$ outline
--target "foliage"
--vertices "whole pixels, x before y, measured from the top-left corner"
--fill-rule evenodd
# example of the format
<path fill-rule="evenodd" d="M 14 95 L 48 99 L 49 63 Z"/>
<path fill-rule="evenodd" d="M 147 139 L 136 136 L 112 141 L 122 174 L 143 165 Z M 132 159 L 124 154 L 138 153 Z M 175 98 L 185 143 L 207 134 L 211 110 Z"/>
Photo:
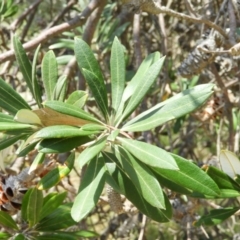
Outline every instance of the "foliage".
<path fill-rule="evenodd" d="M 211 226 L 223 226 L 228 223 L 227 218 L 238 215 L 239 205 L 237 201 L 240 191 L 238 170 L 239 166 L 239 158 L 229 151 L 219 151 L 222 147 L 236 150 L 239 143 L 233 141 L 239 130 L 239 110 L 237 106 L 237 92 L 235 66 L 232 62 L 225 71 L 219 60 L 220 51 L 227 48 L 226 52 L 235 56 L 238 52 L 238 46 L 229 47 L 223 27 L 218 20 L 213 19 L 195 18 L 199 12 L 186 19 L 184 3 L 175 4 L 171 9 L 151 6 L 149 12 L 159 11 L 166 14 L 165 25 L 152 14 L 134 15 L 128 11 L 131 7 L 135 12 L 148 11 L 148 3 L 144 1 L 127 1 L 129 8 L 126 12 L 119 3 L 108 1 L 100 1 L 98 10 L 95 14 L 84 17 L 89 11 L 87 1 L 79 1 L 79 5 L 64 5 L 63 1 L 53 5 L 46 2 L 40 5 L 39 11 L 31 12 L 37 5 L 24 9 L 24 4 L 17 5 L 11 1 L 3 1 L 0 5 L 0 16 L 20 37 L 13 37 L 13 44 L 17 65 L 13 64 L 8 75 L 0 72 L 0 108 L 1 154 L 10 150 L 13 156 L 28 158 L 30 166 L 24 168 L 15 176 L 10 172 L 9 176 L 2 176 L 2 203 L 0 215 L 2 230 L 0 238 L 7 239 L 22 239 L 26 238 L 47 239 L 78 239 L 94 236 L 93 232 L 80 230 L 80 223 L 86 228 L 90 221 L 95 222 L 95 213 L 99 211 L 104 212 L 102 205 L 108 201 L 114 211 L 114 205 L 118 206 L 116 213 L 124 213 L 116 218 L 120 219 L 127 212 L 128 219 L 135 219 L 130 215 L 138 208 L 140 221 L 142 214 L 148 218 L 172 227 L 172 222 L 168 223 L 172 218 L 182 226 L 194 223 L 194 227 Z M 199 35 L 191 27 L 184 30 L 189 34 L 182 34 L 179 30 L 190 18 L 194 21 L 211 27 L 212 31 L 197 43 L 193 50 L 189 50 L 189 44 L 194 42 Z M 70 20 L 65 26 L 73 22 L 71 18 L 77 12 L 80 20 L 79 25 L 57 37 L 57 32 L 62 26 L 50 28 L 58 22 L 63 14 Z M 65 178 L 71 179 L 75 174 L 74 188 L 79 190 L 77 194 L 69 193 L 64 204 L 65 193 L 56 193 L 55 198 L 45 194 L 51 187 L 61 192 Z M 20 42 L 29 41 L 45 25 L 46 35 L 35 51 L 28 54 L 30 42 L 24 45 Z M 19 25 L 21 18 L 11 24 L 12 16 L 24 10 L 24 14 L 29 12 L 28 22 L 33 28 L 25 29 Z M 209 165 L 199 166 L 216 153 L 220 154 L 221 169 Z M 209 211 L 208 199 L 214 200 L 216 209 Z M 188 6 L 188 11 L 199 9 L 199 5 L 193 1 L 193 6 Z M 49 8 L 55 12 L 56 19 L 45 13 Z M 5 25 L 0 27 L 2 40 L 6 36 Z M 172 21 L 182 11 L 181 20 L 177 24 Z M 11 44 L 3 42 L 1 49 L 7 50 Z M 17 219 L 9 216 L 16 213 L 19 208 L 21 212 Z M 184 55 L 183 47 L 189 53 L 183 61 Z M 8 77 L 15 72 L 14 81 Z M 168 37 L 162 30 L 166 27 Z M 236 80 L 228 84 L 229 78 Z M 65 223 L 58 219 L 69 219 Z M 214 9 L 218 8 L 220 1 L 216 4 Z M 142 31 L 138 32 L 137 21 L 139 26 Z M 63 12 L 58 6 L 64 6 Z M 196 208 L 199 215 L 195 216 Z M 211 228 L 208 232 L 216 231 Z M 36 21 L 31 22 L 34 16 Z M 87 23 L 82 27 L 87 18 Z M 108 199 L 103 198 L 108 194 Z"/>

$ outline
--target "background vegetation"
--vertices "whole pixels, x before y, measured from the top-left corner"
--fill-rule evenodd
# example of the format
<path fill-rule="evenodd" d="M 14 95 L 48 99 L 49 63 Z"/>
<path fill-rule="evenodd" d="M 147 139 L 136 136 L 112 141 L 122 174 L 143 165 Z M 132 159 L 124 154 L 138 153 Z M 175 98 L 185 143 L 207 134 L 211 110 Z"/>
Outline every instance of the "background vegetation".
<path fill-rule="evenodd" d="M 41 87 L 39 92 L 44 92 L 42 62 L 49 50 L 53 50 L 58 64 L 58 76 L 66 75 L 66 97 L 76 90 L 83 90 L 89 95 L 84 109 L 100 120 L 101 116 L 84 76 L 77 65 L 74 50 L 74 38 L 78 37 L 86 42 L 92 50 L 102 70 L 108 95 L 111 93 L 111 70 L 110 65 L 112 45 L 116 36 L 124 47 L 124 59 L 126 66 L 125 81 L 130 82 L 145 57 L 158 50 L 162 56 L 166 56 L 161 72 L 143 100 L 131 115 L 132 118 L 180 92 L 201 84 L 214 83 L 214 93 L 202 108 L 148 131 L 130 133 L 131 137 L 156 146 L 190 160 L 203 169 L 207 169 L 206 165 L 218 166 L 218 157 L 221 149 L 228 149 L 239 156 L 240 86 L 238 65 L 239 43 L 239 21 L 240 7 L 236 1 L 201 1 L 197 0 L 187 1 L 100 1 L 94 0 L 90 1 L 76 0 L 68 1 L 59 0 L 44 1 L 40 0 L 32 1 L 15 1 L 1 1 L 0 6 L 0 77 L 25 99 L 30 106 L 37 106 L 20 68 L 14 57 L 13 44 L 17 45 L 16 35 L 22 43 L 31 62 L 35 61 L 37 81 Z M 184 190 L 180 190 L 181 194 L 166 188 L 164 190 L 173 207 L 173 219 L 167 223 L 158 223 L 140 213 L 124 198 L 125 204 L 131 210 L 120 215 L 113 212 L 106 200 L 107 190 L 103 193 L 96 207 L 91 213 L 77 224 L 71 220 L 62 227 L 75 234 L 73 238 L 69 235 L 41 236 L 37 239 L 69 239 L 81 239 L 85 237 L 93 237 L 102 239 L 238 239 L 239 221 L 237 211 L 239 207 L 239 186 L 235 186 L 238 193 L 234 196 L 211 200 L 200 198 L 193 198 L 183 194 Z M 61 205 L 65 198 L 65 203 L 74 201 L 79 185 L 79 169 L 76 165 L 69 175 L 56 185 L 43 196 L 35 188 L 27 194 L 43 200 L 39 204 L 44 207 L 50 198 L 57 202 L 56 207 L 47 212 L 60 211 L 64 219 L 71 219 L 70 215 L 63 215 L 72 207 L 68 204 Z M 27 151 L 27 155 L 19 154 L 20 140 L 1 151 L 1 167 L 9 175 L 16 175 L 18 179 L 23 170 L 31 165 L 36 156 L 37 150 Z M 206 216 L 210 210 L 232 207 L 223 218 L 229 218 L 224 222 L 218 221 L 209 223 L 205 220 L 205 226 L 193 225 L 201 216 Z M 47 159 L 54 159 L 61 163 L 67 159 L 71 162 L 71 156 L 50 154 Z M 36 223 L 27 214 L 28 210 L 21 209 L 26 214 L 22 217 L 29 225 L 29 229 Z M 11 232 L 8 225 L 3 227 L 2 238 L 8 239 Z M 48 223 L 40 222 L 38 231 L 48 231 L 47 227 Z M 24 222 L 17 214 L 16 223 L 23 226 Z M 44 211 L 37 213 L 40 219 L 44 219 Z M 24 239 L 25 235 L 13 235 L 16 239 Z M 29 206 L 27 195 L 22 207 Z M 151 3 L 159 2 L 159 9 Z M 42 100 L 49 99 L 46 92 Z M 38 55 L 34 53 L 40 44 Z M 49 221 L 56 221 L 53 215 Z M 63 210 L 55 209 L 60 205 Z M 240 169 L 235 173 L 240 174 Z"/>

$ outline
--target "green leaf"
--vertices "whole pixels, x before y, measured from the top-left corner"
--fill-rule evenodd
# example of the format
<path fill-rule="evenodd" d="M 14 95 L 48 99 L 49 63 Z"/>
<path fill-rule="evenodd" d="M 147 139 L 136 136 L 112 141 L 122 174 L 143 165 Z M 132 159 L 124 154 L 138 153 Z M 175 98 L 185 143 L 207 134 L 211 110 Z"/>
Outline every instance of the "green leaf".
<path fill-rule="evenodd" d="M 98 157 L 91 160 L 81 181 L 79 192 L 76 198 L 75 198 L 73 206 L 71 210 L 71 215 L 74 220 L 78 222 L 79 221 L 85 217 L 93 208 L 97 203 L 100 196 L 104 187 L 105 181 L 105 168 L 104 161 L 102 157 Z"/>
<path fill-rule="evenodd" d="M 57 63 L 55 55 L 53 51 L 51 50 L 45 54 L 45 55 L 42 62 L 42 78 L 44 87 L 46 92 L 46 96 L 47 100 L 53 100 L 53 95 L 55 86 L 56 86 L 58 74 Z"/>
<path fill-rule="evenodd" d="M 40 218 L 40 214 L 42 206 L 43 200 L 43 196 L 42 192 L 35 188 L 31 188 L 33 189 L 29 189 L 23 198 L 21 211 L 22 217 L 24 220 L 28 222 L 29 226 L 29 227 L 33 227 L 36 223 L 37 224 Z"/>
<path fill-rule="evenodd" d="M 34 142 L 27 145 L 27 146 L 23 148 L 21 146 L 16 152 L 16 154 L 20 157 L 26 156 L 28 153 L 34 149 L 38 142 Z"/>
<path fill-rule="evenodd" d="M 46 233 L 42 235 L 37 237 L 36 240 L 77 240 L 76 235 L 75 237 L 74 233 L 70 232 L 59 232 L 53 231 L 55 232 L 50 232 L 46 234 Z"/>
<path fill-rule="evenodd" d="M 48 189 L 56 185 L 61 179 L 65 177 L 69 174 L 73 167 L 74 166 L 75 154 L 76 153 L 72 152 L 63 165 L 58 166 L 48 173 L 42 178 L 41 179 L 38 184 L 38 188 L 39 190 L 43 190 Z"/>
<path fill-rule="evenodd" d="M 0 225 L 4 227 L 6 227 L 12 229 L 18 230 L 18 226 L 17 225 L 10 215 L 8 213 L 1 211 L 0 212 Z"/>
<path fill-rule="evenodd" d="M 222 223 L 225 220 L 230 217 L 239 210 L 239 207 L 228 207 L 230 208 L 220 209 L 215 209 L 210 211 L 210 213 L 205 216 L 202 216 L 198 221 L 194 223 L 194 226 L 198 227 L 202 225 L 212 226 L 215 225 Z"/>
<path fill-rule="evenodd" d="M 63 114 L 69 115 L 75 117 L 82 119 L 87 120 L 91 122 L 96 122 L 101 123 L 101 122 L 88 113 L 81 109 L 77 107 L 70 104 L 64 103 L 65 102 L 53 101 L 48 101 L 44 103 L 44 106 L 48 107 L 54 110 Z"/>
<path fill-rule="evenodd" d="M 21 134 L 19 135 L 18 135 L 10 137 L 4 137 L 2 141 L 0 141 L 0 150 L 2 150 L 12 145 L 19 140 L 25 138 L 26 136 L 26 134 Z"/>
<path fill-rule="evenodd" d="M 112 103 L 112 107 L 114 111 L 115 115 L 121 102 L 125 84 L 125 63 L 123 47 L 119 41 L 117 37 L 115 37 L 112 47 L 111 52 L 110 67 L 111 65 L 111 77 Z"/>
<path fill-rule="evenodd" d="M 65 99 L 67 84 L 67 76 L 64 75 L 60 77 L 57 82 L 54 89 L 53 95 L 53 99 L 56 100 L 63 101 Z"/>
<path fill-rule="evenodd" d="M 81 136 L 85 136 L 93 134 L 99 133 L 99 130 L 95 131 L 84 131 L 80 128 L 75 127 L 66 125 L 57 125 L 55 126 L 51 126 L 43 128 L 36 133 L 35 138 L 41 138 L 45 139 L 56 138 L 71 138 Z"/>
<path fill-rule="evenodd" d="M 0 122 L 15 122 L 14 119 L 15 118 L 11 115 L 7 115 L 6 113 L 1 113 L 0 111 Z"/>
<path fill-rule="evenodd" d="M 174 158 L 178 166 L 179 170 L 180 171 L 176 171 L 169 169 L 165 169 L 153 167 L 152 169 L 165 178 L 170 180 L 184 187 L 189 189 L 203 194 L 218 197 L 220 192 L 218 187 L 216 183 L 201 169 L 197 166 L 191 162 L 181 157 L 174 154 L 171 154 Z"/>
<path fill-rule="evenodd" d="M 144 112 L 125 124 L 122 128 L 123 131 L 144 131 L 149 130 L 162 124 L 170 120 L 175 119 L 184 115 L 191 112 L 204 103 L 213 93 L 212 89 L 214 85 L 212 84 L 203 84 L 198 86 L 191 89 L 186 90 L 167 100 L 159 104 Z"/>
<path fill-rule="evenodd" d="M 0 79 L 0 99 L 1 99 L 0 103 L 0 107 L 2 108 L 11 114 L 16 114 L 18 110 L 25 108 L 26 109 L 30 109 L 30 107 L 22 97 L 9 85 L 1 78 Z"/>
<path fill-rule="evenodd" d="M 40 220 L 39 224 L 36 226 L 36 230 L 46 232 L 44 231 L 48 231 L 52 232 L 53 231 L 62 229 L 67 228 L 76 224 L 76 223 L 72 218 L 70 214 L 70 212 L 72 205 L 71 203 L 70 203 L 59 206 L 56 210 L 55 210 L 44 218 Z"/>
<path fill-rule="evenodd" d="M 13 239 L 16 240 L 27 240 L 27 238 L 23 235 L 25 234 L 19 234 Z"/>
<path fill-rule="evenodd" d="M 81 152 L 76 161 L 78 161 L 77 162 L 81 168 L 85 165 L 92 159 L 97 155 L 99 154 L 101 150 L 105 147 L 107 139 L 107 137 L 103 137 L 96 141 L 88 147 Z"/>
<path fill-rule="evenodd" d="M 86 124 L 81 127 L 82 130 L 85 131 L 94 131 L 92 132 L 98 131 L 102 131 L 107 129 L 107 126 L 97 124 L 93 123 L 88 123 L 90 124 Z"/>
<path fill-rule="evenodd" d="M 106 96 L 103 94 L 105 90 L 105 85 L 99 85 L 99 83 L 98 79 L 94 73 L 88 70 L 83 68 L 82 71 L 83 74 L 89 86 L 92 91 L 96 102 L 99 108 L 103 114 L 106 119 L 108 119 L 108 106 L 106 101 L 104 97 Z"/>
<path fill-rule="evenodd" d="M 174 171 L 179 169 L 173 157 L 169 153 L 162 149 L 152 145 L 142 142 L 134 140 L 123 138 L 118 138 L 120 137 L 116 138 L 121 142 L 122 146 L 134 156 L 141 161 L 147 165 L 159 168 L 170 169 L 174 170 Z"/>
<path fill-rule="evenodd" d="M 123 112 L 121 119 L 122 120 L 129 116 L 136 108 L 142 100 L 152 85 L 155 81 L 158 76 L 163 64 L 165 57 L 163 57 L 158 60 L 158 61 L 151 65 L 147 72 L 146 72 L 144 76 L 143 76 L 139 79 L 138 84 L 135 89 L 135 90 L 129 100 L 126 107 Z"/>
<path fill-rule="evenodd" d="M 23 75 L 24 80 L 26 81 L 27 85 L 31 92 L 34 97 L 34 93 L 32 83 L 32 67 L 30 62 L 26 54 L 25 50 L 22 45 L 18 38 L 15 36 L 14 35 L 13 42 L 14 50 L 19 67 Z M 26 108 L 30 108 L 28 107 L 23 107 Z"/>
<path fill-rule="evenodd" d="M 36 75 L 36 71 L 37 59 L 38 55 L 41 45 L 39 45 L 35 52 L 33 61 L 32 72 L 32 83 L 33 91 L 34 95 L 33 96 L 35 99 L 37 103 L 39 108 L 43 107 L 42 106 L 41 92 L 40 87 L 37 80 Z"/>
<path fill-rule="evenodd" d="M 109 174 L 107 178 L 107 183 L 111 186 L 117 191 L 119 191 L 113 187 L 116 185 L 122 190 L 118 193 L 125 195 L 127 199 L 128 199 L 144 214 L 153 220 L 159 222 L 167 222 L 171 219 L 172 213 L 172 208 L 170 203 L 167 197 L 164 194 L 165 200 L 165 202 L 166 210 L 161 209 L 154 207 L 145 200 L 144 200 L 142 196 L 137 190 L 132 181 L 123 173 L 118 170 L 115 163 L 108 163 L 106 164 Z"/>
<path fill-rule="evenodd" d="M 106 118 L 108 118 L 107 105 L 108 107 L 107 93 L 104 82 L 103 76 L 99 65 L 93 54 L 93 53 L 87 43 L 82 40 L 79 38 L 75 38 L 75 42 L 74 47 L 76 58 L 79 66 L 91 90 L 93 95 L 101 110 L 105 117 Z"/>
<path fill-rule="evenodd" d="M 73 92 L 72 92 L 68 98 L 66 102 L 67 103 L 75 106 L 79 108 L 82 108 L 85 104 L 88 97 L 88 95 L 85 91 L 79 90 L 78 90 Z"/>
<path fill-rule="evenodd" d="M 55 139 L 57 138 L 49 139 L 45 139 L 40 142 L 37 147 L 38 151 L 42 152 L 43 153 L 62 153 L 70 151 L 75 148 L 90 141 L 92 139 L 87 136 L 82 136 L 84 137 L 65 138 Z"/>
<path fill-rule="evenodd" d="M 116 118 L 116 123 L 118 119 L 119 120 L 120 117 L 122 117 L 122 110 L 123 112 L 125 102 L 129 99 L 136 90 L 137 87 L 140 79 L 146 74 L 149 68 L 154 62 L 160 58 L 160 55 L 158 51 L 147 56 L 141 64 L 137 72 L 130 82 L 128 84 L 125 89 L 123 94 L 121 103 L 117 111 Z"/>
<path fill-rule="evenodd" d="M 152 206 L 162 209 L 165 209 L 165 202 L 163 192 L 161 187 L 159 183 L 155 177 L 153 173 L 146 165 L 139 162 L 129 153 L 124 149 L 120 147 L 115 146 L 114 151 L 123 168 L 123 171 L 126 171 L 127 174 L 132 181 L 135 186 L 144 199 L 149 202 Z"/>
<path fill-rule="evenodd" d="M 209 166 L 206 171 L 207 174 L 213 179 L 220 189 L 231 189 L 236 190 L 240 192 L 240 185 L 238 184 L 230 177 L 225 173 L 214 167 L 210 166 Z"/>
<path fill-rule="evenodd" d="M 43 153 L 41 153 L 39 152 L 32 163 L 29 169 L 29 173 L 28 171 L 29 174 L 37 169 L 40 165 L 41 164 L 42 164 L 45 158 L 45 154 Z"/>
<path fill-rule="evenodd" d="M 44 218 L 45 217 L 50 214 L 62 204 L 67 195 L 67 192 L 62 192 L 64 193 L 55 193 L 51 195 L 52 196 L 48 198 L 46 202 L 45 200 L 46 196 L 44 199 L 44 203 L 42 209 L 41 208 L 40 220 Z"/>
<path fill-rule="evenodd" d="M 24 124 L 13 122 L 0 122 L 0 131 L 4 131 L 19 130 L 37 130 L 37 127 L 34 126 L 29 124 Z"/>
<path fill-rule="evenodd" d="M 11 236 L 10 234 L 4 232 L 0 232 L 0 239 L 5 240 L 9 240 Z"/>

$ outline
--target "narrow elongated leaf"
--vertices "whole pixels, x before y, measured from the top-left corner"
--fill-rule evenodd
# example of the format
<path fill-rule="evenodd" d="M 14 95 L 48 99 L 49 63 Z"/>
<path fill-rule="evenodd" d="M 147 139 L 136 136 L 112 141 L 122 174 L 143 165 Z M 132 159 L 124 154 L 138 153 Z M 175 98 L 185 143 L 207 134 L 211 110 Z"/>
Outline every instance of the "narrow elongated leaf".
<path fill-rule="evenodd" d="M 0 239 L 5 240 L 9 240 L 11 237 L 11 235 L 7 233 L 3 232 L 0 232 Z"/>
<path fill-rule="evenodd" d="M 0 111 L 0 122 L 15 122 L 14 119 L 15 118 L 11 115 L 5 114 L 7 113 L 1 113 Z"/>
<path fill-rule="evenodd" d="M 116 114 L 118 108 L 121 102 L 124 89 L 125 81 L 125 63 L 123 47 L 117 38 L 116 36 L 115 38 L 112 46 L 110 63 L 111 69 L 111 77 L 112 103 L 112 107 L 114 111 L 114 114 Z"/>
<path fill-rule="evenodd" d="M 21 135 L 12 136 L 7 138 L 6 136 L 3 140 L 0 141 L 0 150 L 2 150 L 12 145 L 19 140 L 25 138 L 26 136 L 26 134 L 19 134 Z"/>
<path fill-rule="evenodd" d="M 66 102 L 67 103 L 75 106 L 79 108 L 82 108 L 85 104 L 88 97 L 88 94 L 84 91 L 78 90 L 71 93 Z"/>
<path fill-rule="evenodd" d="M 239 191 L 240 194 L 240 185 L 238 184 L 230 177 L 225 173 L 216 168 L 209 166 L 206 171 L 207 174 L 213 179 L 220 189 L 231 189 Z"/>
<path fill-rule="evenodd" d="M 53 100 L 53 96 L 55 85 L 56 87 L 58 72 L 57 67 L 57 63 L 55 55 L 53 51 L 51 50 L 45 54 L 45 55 L 42 62 L 42 78 L 44 86 L 46 93 L 47 100 Z"/>
<path fill-rule="evenodd" d="M 109 175 L 110 176 L 106 178 L 108 184 L 114 188 L 117 191 L 122 194 L 126 196 L 141 212 L 149 217 L 153 220 L 159 222 L 168 222 L 170 219 L 172 215 L 172 210 L 171 205 L 167 197 L 165 196 L 164 195 L 166 210 L 164 210 L 154 207 L 145 200 L 144 200 L 142 196 L 137 190 L 132 181 L 123 173 L 118 170 L 115 163 L 108 163 L 106 164 L 108 171 Z M 115 188 L 116 184 L 119 187 Z M 122 190 L 119 192 L 118 189 Z"/>
<path fill-rule="evenodd" d="M 61 138 L 55 139 L 57 138 L 49 139 L 45 139 L 38 144 L 37 148 L 40 152 L 45 153 L 62 153 L 70 151 L 75 148 L 92 140 L 87 136 L 80 136 L 82 137 L 66 138 Z"/>
<path fill-rule="evenodd" d="M 193 224 L 198 227 L 202 225 L 206 225 L 211 226 L 219 224 L 225 220 L 230 217 L 236 212 L 240 209 L 237 207 L 230 207 L 232 208 L 218 209 L 211 210 L 209 214 L 205 216 L 202 216 L 198 221 Z"/>
<path fill-rule="evenodd" d="M 62 101 L 65 99 L 66 92 L 67 82 L 67 77 L 68 76 L 64 75 L 60 77 L 57 82 L 54 89 L 53 94 L 53 100 L 57 100 Z"/>
<path fill-rule="evenodd" d="M 174 159 L 169 153 L 162 149 L 152 145 L 142 142 L 134 140 L 122 138 L 116 138 L 121 142 L 122 146 L 130 152 L 131 154 L 144 163 L 150 166 L 155 166 L 153 167 L 168 169 L 177 170 L 179 169 Z"/>
<path fill-rule="evenodd" d="M 176 171 L 169 169 L 165 169 L 153 167 L 151 168 L 157 173 L 170 180 L 184 187 L 189 188 L 189 189 L 206 195 L 214 196 L 218 197 L 220 192 L 217 185 L 204 171 L 194 164 L 187 160 L 181 157 L 174 154 L 171 154 L 174 158 L 178 166 L 179 170 L 180 171 Z"/>
<path fill-rule="evenodd" d="M 56 185 L 60 180 L 68 175 L 72 169 L 74 165 L 75 156 L 74 152 L 72 152 L 65 162 L 64 163 L 64 164 L 59 166 L 48 173 L 40 180 L 38 184 L 38 188 L 39 190 L 48 189 Z"/>
<path fill-rule="evenodd" d="M 153 173 L 146 165 L 139 162 L 129 153 L 124 149 L 120 147 L 120 149 L 116 145 L 114 149 L 116 155 L 122 166 L 123 170 L 127 173 L 129 177 L 133 182 L 137 189 L 146 201 L 147 201 L 153 206 L 161 209 L 165 209 L 165 202 L 162 189 L 159 183 L 155 177 Z"/>
<path fill-rule="evenodd" d="M 40 215 L 41 210 L 43 201 L 43 196 L 42 192 L 36 189 L 37 188 L 33 188 L 28 190 L 23 199 L 21 211 L 23 219 L 28 222 L 30 227 L 34 226 L 39 221 Z"/>
<path fill-rule="evenodd" d="M 87 43 L 82 40 L 79 38 L 75 38 L 74 50 L 78 64 L 91 90 L 93 95 L 97 102 L 102 112 L 106 118 L 108 118 L 107 105 L 108 107 L 107 100 L 107 93 L 102 73 L 99 65 L 93 54 L 93 53 Z M 85 71 L 82 70 L 85 69 Z"/>
<path fill-rule="evenodd" d="M 81 136 L 85 136 L 93 134 L 99 133 L 99 130 L 95 131 L 84 131 L 80 128 L 70 126 L 66 125 L 58 125 L 56 126 L 51 126 L 43 128 L 36 133 L 35 138 L 41 138 L 45 139 L 54 138 L 71 138 Z"/>
<path fill-rule="evenodd" d="M 48 198 L 46 202 L 44 201 L 43 207 L 42 207 L 40 216 L 40 220 L 44 218 L 45 217 L 50 214 L 62 204 L 67 195 L 67 192 L 62 192 L 64 193 L 56 193 L 49 198 Z"/>
<path fill-rule="evenodd" d="M 55 232 L 50 232 L 46 234 L 46 232 L 44 235 L 40 236 L 37 237 L 36 240 L 76 240 L 76 236 L 71 232 L 59 232 L 53 231 Z"/>
<path fill-rule="evenodd" d="M 0 212 L 0 225 L 8 228 L 18 230 L 18 226 L 17 225 L 10 215 L 8 213 L 1 211 Z"/>
<path fill-rule="evenodd" d="M 138 85 L 139 79 L 143 77 L 151 65 L 151 64 L 155 62 L 155 58 L 157 57 L 157 61 L 160 57 L 160 55 L 158 51 L 147 56 L 141 64 L 137 72 L 130 82 L 128 84 L 123 93 L 122 100 L 116 114 L 115 123 L 118 122 L 119 118 L 121 118 L 125 103 L 132 95 Z"/>
<path fill-rule="evenodd" d="M 166 122 L 170 120 L 175 119 L 195 110 L 195 109 L 203 104 L 213 93 L 212 89 L 214 84 L 203 84 L 191 89 L 186 90 L 164 102 L 159 104 L 148 110 L 139 115 L 124 125 L 122 128 L 123 131 L 144 131 L 149 130 Z"/>
<path fill-rule="evenodd" d="M 48 101 L 44 103 L 45 106 L 58 112 L 75 117 L 82 119 L 87 120 L 91 122 L 101 122 L 95 118 L 91 115 L 83 110 L 77 107 L 70 104 L 65 103 L 57 101 Z"/>
<path fill-rule="evenodd" d="M 78 164 L 82 167 L 86 164 L 93 158 L 98 154 L 100 153 L 100 152 L 105 146 L 107 139 L 107 137 L 102 137 L 104 138 L 101 138 L 97 141 L 95 142 L 84 150 L 80 154 L 77 159 Z"/>
<path fill-rule="evenodd" d="M 4 131 L 17 130 L 37 130 L 37 127 L 33 125 L 28 124 L 24 124 L 13 122 L 0 122 L 0 131 Z"/>
<path fill-rule="evenodd" d="M 39 53 L 41 45 L 39 45 L 36 50 L 34 54 L 32 70 L 32 83 L 33 91 L 34 95 L 33 96 L 35 99 L 37 103 L 39 108 L 43 107 L 42 106 L 41 92 L 40 87 L 37 80 L 36 75 L 36 69 L 38 53 Z"/>
<path fill-rule="evenodd" d="M 81 130 L 86 131 L 94 131 L 92 132 L 97 131 L 102 131 L 107 129 L 107 126 L 97 124 L 93 123 L 88 123 L 90 124 L 86 124 L 81 127 Z"/>
<path fill-rule="evenodd" d="M 76 223 L 72 218 L 70 214 L 70 212 L 72 205 L 71 203 L 70 203 L 59 206 L 59 207 L 55 210 L 44 218 L 40 220 L 39 224 L 36 226 L 36 230 L 45 232 L 49 231 L 51 232 L 53 231 L 62 229 L 67 228 L 76 224 Z"/>
<path fill-rule="evenodd" d="M 45 154 L 43 153 L 38 153 L 31 165 L 29 169 L 28 174 L 29 174 L 37 169 L 40 165 L 41 164 L 42 164 L 45 158 Z"/>
<path fill-rule="evenodd" d="M 27 85 L 31 92 L 34 97 L 34 93 L 32 83 L 32 67 L 30 62 L 26 54 L 25 50 L 22 45 L 18 38 L 15 36 L 14 35 L 13 42 L 14 50 L 19 67 L 23 75 L 25 82 L 26 80 Z"/>
<path fill-rule="evenodd" d="M 96 204 L 102 192 L 104 186 L 105 180 L 105 168 L 104 161 L 102 157 L 98 157 L 91 160 L 82 179 L 81 178 L 81 182 L 78 195 L 75 199 L 73 206 L 71 210 L 71 215 L 74 220 L 78 222 L 79 221 L 85 217 L 93 208 Z"/>
<path fill-rule="evenodd" d="M 83 68 L 82 71 L 83 74 L 88 83 L 88 84 L 92 91 L 96 102 L 99 108 L 105 117 L 108 118 L 108 106 L 106 101 L 104 97 L 105 96 L 103 93 L 105 90 L 105 85 L 99 85 L 97 76 L 92 72 L 88 70 Z"/>
<path fill-rule="evenodd" d="M 16 114 L 18 110 L 25 108 L 26 109 L 30 109 L 30 107 L 22 97 L 9 85 L 1 78 L 0 79 L 0 99 L 1 99 L 0 103 L 0 107 L 2 108 L 11 114 Z"/>
<path fill-rule="evenodd" d="M 126 107 L 121 118 L 121 120 L 122 120 L 130 115 L 135 109 L 142 100 L 152 85 L 155 81 L 160 71 L 162 66 L 165 59 L 165 57 L 162 57 L 156 62 L 150 66 L 150 67 L 143 77 L 139 79 L 138 85 L 136 86 L 135 90 L 130 98 L 129 102 L 128 102 Z"/>

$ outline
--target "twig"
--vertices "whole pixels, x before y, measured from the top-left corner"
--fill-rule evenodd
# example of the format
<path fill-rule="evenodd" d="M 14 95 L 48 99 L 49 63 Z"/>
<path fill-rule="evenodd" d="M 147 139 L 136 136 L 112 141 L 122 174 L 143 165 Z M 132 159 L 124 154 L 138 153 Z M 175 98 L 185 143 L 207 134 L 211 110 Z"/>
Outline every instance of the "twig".
<path fill-rule="evenodd" d="M 78 26 L 79 26 L 83 25 L 94 10 L 94 9 L 98 7 L 101 2 L 101 0 L 92 0 L 82 13 L 76 16 L 76 17 L 69 21 L 46 30 L 42 32 L 39 36 L 32 40 L 24 44 L 23 46 L 26 51 L 30 51 L 37 47 L 40 43 L 46 42 L 49 39 L 65 31 L 68 31 Z M 15 58 L 14 52 L 15 51 L 11 50 L 0 55 L 0 63 L 2 63 L 6 61 L 11 60 Z"/>

